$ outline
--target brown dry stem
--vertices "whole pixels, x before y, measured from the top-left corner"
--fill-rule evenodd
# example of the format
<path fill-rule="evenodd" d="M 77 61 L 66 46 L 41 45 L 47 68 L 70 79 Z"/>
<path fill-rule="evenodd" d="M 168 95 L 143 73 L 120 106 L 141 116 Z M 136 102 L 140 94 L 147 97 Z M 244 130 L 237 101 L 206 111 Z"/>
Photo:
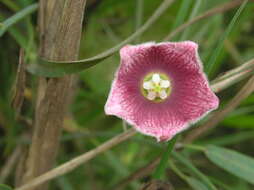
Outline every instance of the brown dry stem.
<path fill-rule="evenodd" d="M 22 179 L 22 183 L 26 183 L 34 178 L 51 169 L 54 164 L 57 153 L 61 131 L 66 110 L 73 79 L 71 75 L 66 77 L 54 79 L 40 78 L 39 83 L 37 97 L 34 125 L 32 141 L 26 163 L 24 174 Z M 44 57 L 51 60 L 74 60 L 78 58 L 83 16 L 86 0 L 68 0 L 64 1 L 50 0 L 40 0 L 39 9 L 39 21 L 38 19 L 40 35 L 40 56 Z M 34 188 L 30 187 L 29 190 L 47 190 L 47 185 L 46 183 Z"/>
<path fill-rule="evenodd" d="M 11 104 L 15 111 L 16 111 L 16 115 L 19 116 L 20 111 L 24 100 L 24 93 L 26 85 L 26 74 L 24 60 L 24 50 L 22 49 L 20 50 L 19 59 L 18 69 L 17 72 L 16 79 L 13 90 L 13 95 Z"/>

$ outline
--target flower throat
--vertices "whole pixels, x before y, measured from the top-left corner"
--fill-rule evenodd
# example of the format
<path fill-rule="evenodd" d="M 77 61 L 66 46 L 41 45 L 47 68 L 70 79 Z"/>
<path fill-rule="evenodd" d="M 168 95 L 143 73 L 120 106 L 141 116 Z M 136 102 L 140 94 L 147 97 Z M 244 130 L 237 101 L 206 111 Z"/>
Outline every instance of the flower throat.
<path fill-rule="evenodd" d="M 168 76 L 166 74 L 158 73 L 154 72 L 156 73 L 150 73 L 145 76 L 142 82 L 142 86 L 141 91 L 143 96 L 147 99 L 154 102 L 162 102 L 166 100 L 169 96 L 171 92 L 171 83 Z"/>

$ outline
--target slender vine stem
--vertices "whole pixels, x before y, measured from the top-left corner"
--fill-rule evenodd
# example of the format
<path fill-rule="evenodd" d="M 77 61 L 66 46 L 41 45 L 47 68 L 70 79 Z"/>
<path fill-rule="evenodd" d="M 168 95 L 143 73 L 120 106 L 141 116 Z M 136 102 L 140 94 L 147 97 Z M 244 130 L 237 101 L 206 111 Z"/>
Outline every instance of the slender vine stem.
<path fill-rule="evenodd" d="M 9 28 L 10 27 L 12 26 L 24 18 L 28 15 L 34 12 L 38 9 L 38 3 L 34 3 L 36 4 L 33 4 L 25 8 L 18 12 L 14 15 L 7 19 L 3 22 L 1 23 L 0 32 L 0 37 L 3 36 L 3 35 Z"/>
<path fill-rule="evenodd" d="M 163 154 L 160 162 L 153 175 L 153 178 L 160 179 L 162 174 L 163 174 L 167 166 L 167 162 L 168 162 L 170 156 L 176 142 L 177 142 L 178 136 L 177 134 L 174 138 L 169 141 L 167 145 L 166 150 Z"/>
<path fill-rule="evenodd" d="M 115 53 L 118 52 L 121 47 L 131 42 L 145 32 L 148 28 L 152 26 L 155 22 L 167 9 L 174 1 L 175 0 L 164 0 L 161 4 L 155 11 L 153 14 L 139 29 L 126 39 L 115 46 L 93 57 L 76 61 L 56 61 L 46 60 L 39 57 L 38 56 L 38 60 L 34 60 L 34 64 L 29 64 L 27 68 L 30 73 L 46 77 L 58 77 L 73 73 L 79 72 L 83 70 L 91 67 L 97 64 L 103 60 L 109 57 Z M 71 63 L 73 64 L 68 64 Z"/>

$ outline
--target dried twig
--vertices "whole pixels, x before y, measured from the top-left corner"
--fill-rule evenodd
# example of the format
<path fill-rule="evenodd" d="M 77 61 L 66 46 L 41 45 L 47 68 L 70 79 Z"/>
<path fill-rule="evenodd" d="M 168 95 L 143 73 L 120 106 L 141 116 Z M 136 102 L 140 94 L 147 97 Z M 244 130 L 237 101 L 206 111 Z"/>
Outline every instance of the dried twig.
<path fill-rule="evenodd" d="M 13 92 L 12 103 L 11 101 L 12 106 L 15 110 L 16 111 L 16 115 L 18 116 L 23 103 L 24 97 L 25 86 L 26 80 L 26 74 L 24 60 L 24 50 L 22 49 L 20 50 L 19 61 L 18 68 L 17 72 L 16 81 L 14 85 Z"/>
<path fill-rule="evenodd" d="M 207 11 L 201 15 L 200 15 L 196 17 L 191 20 L 188 21 L 182 25 L 178 27 L 173 31 L 167 35 L 164 39 L 164 41 L 168 41 L 169 40 L 177 34 L 182 31 L 189 26 L 198 21 L 206 18 L 216 14 L 228 11 L 240 5 L 244 0 L 234 0 L 227 3 L 220 5 L 219 6 Z"/>
<path fill-rule="evenodd" d="M 32 180 L 28 183 L 18 188 L 15 189 L 17 190 L 27 190 L 35 187 L 51 179 L 69 172 L 76 168 L 80 165 L 84 163 L 93 158 L 99 154 L 126 140 L 134 135 L 137 132 L 133 129 L 129 129 L 129 130 L 121 134 L 114 137 L 108 141 L 94 149 L 82 155 L 77 157 L 66 163 L 48 172 Z"/>
<path fill-rule="evenodd" d="M 40 78 L 39 82 L 35 112 L 35 118 L 34 122 L 32 142 L 29 149 L 28 157 L 26 161 L 25 170 L 21 180 L 23 184 L 42 174 L 51 169 L 55 162 L 55 159 L 59 145 L 59 140 L 63 123 L 63 119 L 66 113 L 70 95 L 71 88 L 73 83 L 73 76 L 68 76 L 55 79 Z M 83 17 L 86 0 L 65 1 L 49 0 L 41 0 L 39 4 L 39 16 L 38 20 L 40 35 L 40 45 L 39 52 L 40 56 L 53 60 L 74 60 L 78 58 L 80 40 L 81 36 L 82 24 Z M 47 190 L 47 182 L 35 188 L 30 187 L 29 190 Z"/>
<path fill-rule="evenodd" d="M 244 78 L 248 77 L 249 76 L 254 73 L 254 59 L 252 59 L 250 60 L 238 67 L 227 72 L 213 80 L 211 84 L 212 84 L 212 89 L 214 92 L 218 92 L 236 83 Z"/>

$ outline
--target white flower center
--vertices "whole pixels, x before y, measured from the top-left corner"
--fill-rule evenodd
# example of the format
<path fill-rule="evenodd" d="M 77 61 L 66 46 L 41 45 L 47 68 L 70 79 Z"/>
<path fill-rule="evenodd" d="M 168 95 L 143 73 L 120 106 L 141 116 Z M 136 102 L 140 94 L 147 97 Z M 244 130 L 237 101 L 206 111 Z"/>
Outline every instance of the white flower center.
<path fill-rule="evenodd" d="M 142 92 L 145 97 L 149 100 L 154 101 L 159 101 L 159 102 L 166 99 L 169 95 L 171 90 L 171 84 L 166 75 L 157 73 L 153 73 L 146 76 L 143 81 L 143 88 Z"/>

